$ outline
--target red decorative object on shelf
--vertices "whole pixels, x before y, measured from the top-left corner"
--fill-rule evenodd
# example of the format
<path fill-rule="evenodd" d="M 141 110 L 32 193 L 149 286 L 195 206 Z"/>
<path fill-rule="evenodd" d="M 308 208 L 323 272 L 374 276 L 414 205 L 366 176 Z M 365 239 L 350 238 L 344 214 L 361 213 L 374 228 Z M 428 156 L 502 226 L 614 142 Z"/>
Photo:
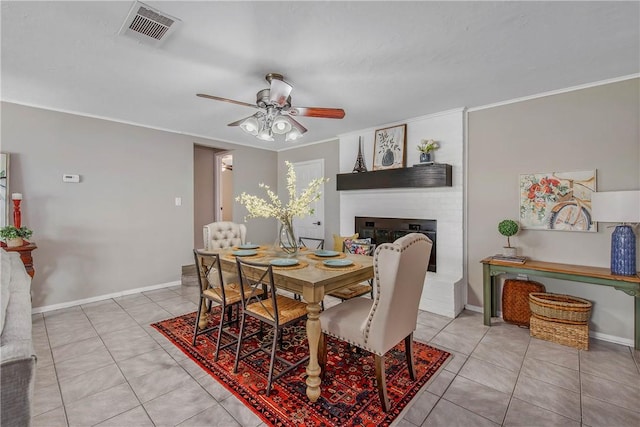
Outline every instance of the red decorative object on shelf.
<path fill-rule="evenodd" d="M 21 213 L 20 206 L 22 199 L 22 194 L 20 193 L 13 193 L 12 195 L 12 199 L 14 207 L 13 217 L 14 221 L 14 226 L 17 228 L 21 228 Z"/>

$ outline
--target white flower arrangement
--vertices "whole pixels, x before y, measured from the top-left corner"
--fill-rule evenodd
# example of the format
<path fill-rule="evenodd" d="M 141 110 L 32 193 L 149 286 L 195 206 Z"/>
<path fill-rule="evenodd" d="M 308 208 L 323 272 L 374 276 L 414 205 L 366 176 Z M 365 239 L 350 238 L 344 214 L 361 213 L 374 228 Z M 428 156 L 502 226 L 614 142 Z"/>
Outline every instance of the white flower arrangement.
<path fill-rule="evenodd" d="M 423 153 L 430 153 L 440 148 L 439 144 L 434 140 L 430 139 L 429 140 L 425 139 L 422 139 L 421 142 L 417 147 L 418 150 Z"/>
<path fill-rule="evenodd" d="M 288 204 L 284 205 L 277 195 L 272 191 L 268 185 L 260 182 L 259 187 L 266 190 L 270 202 L 264 199 L 244 192 L 239 196 L 235 200 L 245 206 L 249 213 L 244 219 L 260 217 L 267 218 L 276 218 L 285 224 L 291 224 L 293 217 L 302 217 L 313 214 L 314 210 L 311 206 L 311 204 L 321 198 L 320 187 L 329 180 L 325 178 L 317 178 L 311 181 L 308 187 L 298 195 L 296 189 L 296 176 L 293 164 L 287 161 L 284 161 L 288 169 L 287 178 L 287 188 L 289 196 Z"/>

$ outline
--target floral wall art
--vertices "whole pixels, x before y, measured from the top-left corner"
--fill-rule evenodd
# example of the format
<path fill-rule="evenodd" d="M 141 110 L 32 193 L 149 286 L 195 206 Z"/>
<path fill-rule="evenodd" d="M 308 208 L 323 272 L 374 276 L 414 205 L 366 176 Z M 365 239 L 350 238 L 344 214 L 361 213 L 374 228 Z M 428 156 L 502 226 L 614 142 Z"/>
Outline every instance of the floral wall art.
<path fill-rule="evenodd" d="M 597 232 L 596 224 L 591 219 L 591 194 L 596 191 L 596 170 L 590 171 L 558 172 L 521 174 L 519 178 L 520 202 L 520 223 L 522 228 L 538 230 L 551 230 Z"/>
<path fill-rule="evenodd" d="M 373 170 L 403 168 L 405 164 L 406 134 L 406 124 L 376 130 L 374 144 L 374 155 Z"/>

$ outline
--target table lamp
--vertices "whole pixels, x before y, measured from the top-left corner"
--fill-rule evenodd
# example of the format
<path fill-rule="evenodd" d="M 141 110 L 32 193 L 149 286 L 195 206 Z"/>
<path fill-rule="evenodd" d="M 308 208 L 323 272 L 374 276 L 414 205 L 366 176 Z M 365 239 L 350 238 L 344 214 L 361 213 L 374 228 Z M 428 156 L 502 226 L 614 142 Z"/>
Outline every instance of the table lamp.
<path fill-rule="evenodd" d="M 615 275 L 632 276 L 636 275 L 636 237 L 631 223 L 640 223 L 640 191 L 613 191 L 609 192 L 594 192 L 591 197 L 592 209 L 592 220 L 602 222 L 616 222 L 621 224 L 616 226 L 611 238 L 611 273 Z"/>

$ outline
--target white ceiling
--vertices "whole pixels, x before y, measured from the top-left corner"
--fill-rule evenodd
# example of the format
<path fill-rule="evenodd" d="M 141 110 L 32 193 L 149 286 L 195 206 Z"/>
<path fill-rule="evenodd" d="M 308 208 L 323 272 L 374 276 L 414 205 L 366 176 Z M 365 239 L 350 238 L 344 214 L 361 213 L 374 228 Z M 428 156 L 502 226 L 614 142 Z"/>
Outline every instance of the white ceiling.
<path fill-rule="evenodd" d="M 1 100 L 99 117 L 275 150 L 290 147 L 292 143 L 260 141 L 227 124 L 255 113 L 252 108 L 195 97 L 201 92 L 254 104 L 257 90 L 269 87 L 263 76 L 269 72 L 281 73 L 292 86 L 292 106 L 339 107 L 347 111 L 343 120 L 301 117 L 297 120 L 310 130 L 297 145 L 330 139 L 341 134 L 460 107 L 474 107 L 584 84 L 640 73 L 640 2 L 326 2 L 268 2 L 256 1 L 234 2 L 149 1 L 145 4 L 181 19 L 180 28 L 159 48 L 117 35 L 134 1 L 26 2 L 2 1 Z"/>

